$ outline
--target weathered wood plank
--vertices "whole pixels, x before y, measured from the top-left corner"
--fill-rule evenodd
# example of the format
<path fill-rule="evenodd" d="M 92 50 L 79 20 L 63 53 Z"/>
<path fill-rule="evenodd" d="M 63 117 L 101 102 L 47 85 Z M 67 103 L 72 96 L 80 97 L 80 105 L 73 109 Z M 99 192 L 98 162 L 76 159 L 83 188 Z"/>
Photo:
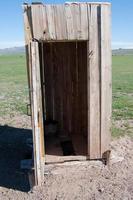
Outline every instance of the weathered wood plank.
<path fill-rule="evenodd" d="M 76 45 L 74 42 L 71 46 L 71 65 L 72 81 L 72 133 L 74 138 L 75 136 L 75 135 L 77 132 L 76 133 L 77 129 L 76 125 L 77 123 L 77 113 L 76 98 L 77 100 L 76 93 L 77 90 L 76 85 Z"/>
<path fill-rule="evenodd" d="M 57 6 L 49 5 L 44 5 L 38 4 L 40 5 L 33 4 L 31 7 L 32 20 L 33 36 L 35 39 L 40 40 L 51 40 L 56 39 L 55 24 L 55 7 Z"/>
<path fill-rule="evenodd" d="M 65 3 L 70 5 L 76 3 L 76 4 L 80 4 L 81 6 L 81 4 L 94 5 L 102 5 L 100 4 L 105 5 L 110 5 L 112 3 L 106 2 L 67 2 Z"/>
<path fill-rule="evenodd" d="M 79 116 L 80 124 L 80 135 L 82 132 L 82 134 L 86 139 L 87 135 L 87 75 L 86 77 L 87 71 L 87 55 L 86 50 L 87 52 L 87 46 L 86 42 L 78 42 L 78 57 L 79 73 L 79 108 L 80 112 Z M 86 145 L 85 143 L 84 145 Z"/>
<path fill-rule="evenodd" d="M 74 39 L 75 37 L 74 27 L 73 20 L 73 16 L 71 10 L 71 6 L 68 4 L 66 4 L 65 7 L 65 13 L 66 19 L 67 33 L 67 39 Z"/>
<path fill-rule="evenodd" d="M 80 4 L 80 8 L 79 6 L 80 10 L 80 31 L 79 29 L 80 33 L 78 39 L 88 40 L 88 13 L 87 4 Z"/>
<path fill-rule="evenodd" d="M 71 40 L 77 39 L 78 40 L 82 39 L 84 40 L 88 39 L 88 31 L 87 4 L 83 3 L 84 4 L 72 3 L 74 4 L 56 5 L 43 5 L 39 4 L 37 5 L 35 4 L 31 5 L 32 22 L 31 27 L 33 33 L 33 37 L 37 39 L 38 40 L 44 39 L 45 40 L 56 40 L 54 39 L 61 40 L 66 40 L 70 39 Z"/>
<path fill-rule="evenodd" d="M 49 101 L 47 103 L 47 97 L 49 99 L 49 94 L 47 90 L 47 84 L 48 86 L 47 80 L 49 77 L 48 70 L 49 68 L 47 62 L 48 56 L 49 58 L 50 50 L 46 47 L 49 46 L 45 44 L 47 43 L 43 43 L 43 50 L 42 55 L 44 59 L 44 66 L 42 67 L 44 67 L 43 71 L 43 75 L 45 82 L 44 81 L 45 93 L 45 102 L 46 108 L 45 106 L 46 112 L 45 120 L 47 120 L 49 118 L 48 113 L 49 104 L 48 103 Z M 47 55 L 46 57 L 46 53 L 47 51 Z"/>
<path fill-rule="evenodd" d="M 42 127 L 43 121 L 42 116 L 41 97 L 41 91 L 40 74 L 39 55 L 39 50 L 38 43 L 36 42 L 31 42 L 31 49 L 32 67 L 32 78 L 33 96 L 33 105 L 32 103 L 33 119 L 32 123 L 33 131 L 33 135 L 34 153 L 34 159 L 35 175 L 35 179 L 36 185 L 41 185 L 43 180 L 43 176 L 44 160 L 43 154 L 44 156 L 43 150 L 44 152 L 44 146 L 42 150 L 42 144 L 41 140 L 42 138 L 41 136 L 43 128 Z"/>
<path fill-rule="evenodd" d="M 81 18 L 80 13 L 80 9 L 79 5 L 75 3 L 76 4 L 72 4 L 71 6 L 71 9 L 73 17 L 74 31 L 75 39 L 80 39 L 81 31 L 81 23 L 80 16 Z"/>
<path fill-rule="evenodd" d="M 25 42 L 27 46 L 30 42 L 33 36 L 32 34 L 31 25 L 31 7 L 27 6 L 29 5 L 24 5 L 23 7 L 24 13 L 23 14 L 24 20 L 24 24 L 25 38 Z"/>
<path fill-rule="evenodd" d="M 46 24 L 44 19 L 43 21 L 43 7 L 44 9 L 43 5 L 33 5 L 35 4 L 31 5 L 31 9 L 32 21 L 33 37 L 38 40 L 40 40 L 44 38 L 45 39 L 44 37 L 43 30 L 47 29 L 46 28 Z"/>
<path fill-rule="evenodd" d="M 88 120 L 88 150 L 89 158 L 91 159 L 95 159 L 100 158 L 100 90 L 99 83 L 100 85 L 99 60 L 99 48 L 98 33 L 99 35 L 98 28 L 98 21 L 97 14 L 98 6 L 96 5 L 92 5 L 88 6 L 89 26 L 89 33 L 88 52 L 88 64 L 87 68 L 88 74 Z"/>
<path fill-rule="evenodd" d="M 67 39 L 70 40 L 76 39 L 80 38 L 80 12 L 79 5 L 75 3 L 76 4 L 65 4 L 65 12 L 66 18 L 67 34 Z"/>
<path fill-rule="evenodd" d="M 31 12 L 31 8 L 26 5 L 23 6 L 24 12 L 23 17 L 24 15 L 24 22 L 25 38 L 25 44 L 26 54 L 27 70 L 28 82 L 29 94 L 30 104 L 32 103 L 31 90 L 30 91 L 32 83 L 31 74 L 31 58 L 30 54 L 31 56 L 30 42 L 33 36 L 32 35 L 31 27 L 30 23 L 31 24 L 29 19 L 31 19 L 31 15 L 30 17 Z"/>
<path fill-rule="evenodd" d="M 45 86 L 44 82 L 45 84 L 45 80 L 44 65 L 44 60 L 43 53 L 44 55 L 43 46 L 43 42 L 39 44 L 38 45 L 39 49 L 38 53 L 40 61 L 39 59 L 39 62 L 40 66 L 37 72 L 38 80 L 40 81 L 38 81 L 39 83 L 38 88 L 39 106 L 39 120 L 40 134 L 40 138 L 41 152 L 41 156 L 43 159 L 43 161 L 41 162 L 44 162 L 45 154 L 44 149 L 45 151 L 44 138 L 44 121 L 46 118 L 46 105 Z M 43 166 L 44 163 L 42 163 L 42 165 Z"/>
<path fill-rule="evenodd" d="M 80 104 L 79 99 L 80 101 L 79 90 L 79 83 L 80 85 L 79 80 L 80 75 L 79 72 L 79 67 L 78 52 L 78 42 L 75 42 L 75 55 L 76 53 L 75 58 L 75 70 L 74 68 L 75 72 L 75 129 L 76 127 L 75 132 L 75 134 L 79 135 L 80 133 L 80 127 L 81 123 L 80 118 L 80 111 L 79 113 L 80 108 Z"/>
<path fill-rule="evenodd" d="M 63 5 L 59 5 L 54 7 L 55 24 L 55 28 L 56 36 L 57 40 L 63 40 L 67 38 L 67 32 L 66 25 L 65 10 L 65 6 Z"/>
<path fill-rule="evenodd" d="M 59 69 L 60 67 L 59 74 L 59 85 L 60 99 L 60 107 L 61 111 L 60 109 L 61 113 L 60 112 L 61 116 L 61 121 L 60 126 L 61 124 L 60 129 L 60 134 L 63 133 L 64 126 L 64 122 L 63 117 L 64 113 L 63 106 L 64 108 L 63 93 L 63 89 L 64 83 L 63 85 L 64 79 L 63 73 L 64 71 L 63 67 L 64 68 L 63 64 L 65 63 L 63 62 L 64 54 L 63 56 L 64 52 L 62 49 L 62 45 L 60 43 L 60 49 L 59 47 L 60 52 L 59 50 L 60 54 L 60 61 L 59 66 L 60 64 Z"/>
<path fill-rule="evenodd" d="M 70 44 L 70 42 L 67 48 L 67 55 L 68 53 L 67 57 L 68 55 L 67 62 L 67 85 L 68 91 L 67 89 L 68 96 L 67 94 L 68 98 L 67 96 L 68 99 L 67 104 L 67 109 L 68 115 L 67 113 L 68 117 L 68 128 L 70 135 L 72 131 L 72 80 L 71 67 L 72 69 L 71 62 L 71 54 L 70 47 L 71 49 Z"/>
<path fill-rule="evenodd" d="M 48 32 L 50 40 L 55 40 L 56 39 L 56 35 L 55 20 L 55 6 L 53 5 L 47 5 L 46 8 L 46 14 L 47 20 Z"/>
<path fill-rule="evenodd" d="M 88 40 L 88 27 L 87 8 L 88 6 L 93 5 L 95 6 L 102 5 L 101 3 L 67 3 L 63 5 L 53 5 L 45 4 L 47 5 L 39 4 L 32 4 L 32 5 L 28 7 L 31 8 L 30 12 L 32 16 L 32 23 L 30 23 L 30 28 L 29 30 L 37 40 L 42 40 L 40 39 L 49 40 Z M 110 4 L 103 3 L 103 5 L 108 5 Z M 29 16 L 29 20 L 31 21 L 31 19 Z"/>
<path fill-rule="evenodd" d="M 67 45 L 69 44 L 64 43 L 60 44 L 62 45 L 62 51 L 66 53 L 62 53 L 66 55 L 62 55 L 63 72 L 62 76 L 63 78 L 62 87 L 63 103 L 63 131 L 66 136 L 67 136 L 68 132 L 68 128 L 67 113 L 68 115 L 67 110 L 67 97 L 68 99 L 67 94 L 68 96 L 67 91 L 67 77 L 68 79 L 67 74 L 67 58 L 68 50 Z"/>
<path fill-rule="evenodd" d="M 109 145 L 111 134 L 111 122 L 112 102 L 112 84 L 111 61 L 111 6 L 109 5 L 101 5 L 101 156 L 104 155 L 102 154 L 108 150 L 109 150 Z"/>

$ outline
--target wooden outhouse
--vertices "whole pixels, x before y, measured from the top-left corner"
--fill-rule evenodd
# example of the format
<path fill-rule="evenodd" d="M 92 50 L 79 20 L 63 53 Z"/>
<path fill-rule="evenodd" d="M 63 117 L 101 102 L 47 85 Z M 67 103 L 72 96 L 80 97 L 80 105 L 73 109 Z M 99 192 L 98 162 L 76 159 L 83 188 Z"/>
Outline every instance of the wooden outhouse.
<path fill-rule="evenodd" d="M 30 4 L 24 4 L 24 18 L 27 64 L 31 110 L 33 135 L 34 157 L 34 164 L 36 184 L 40 184 L 42 180 L 45 164 L 62 162 L 74 160 L 101 159 L 109 149 L 111 121 L 111 100 L 112 102 L 111 83 L 111 7 L 110 3 L 85 3 L 67 3 L 59 5 L 35 3 Z"/>

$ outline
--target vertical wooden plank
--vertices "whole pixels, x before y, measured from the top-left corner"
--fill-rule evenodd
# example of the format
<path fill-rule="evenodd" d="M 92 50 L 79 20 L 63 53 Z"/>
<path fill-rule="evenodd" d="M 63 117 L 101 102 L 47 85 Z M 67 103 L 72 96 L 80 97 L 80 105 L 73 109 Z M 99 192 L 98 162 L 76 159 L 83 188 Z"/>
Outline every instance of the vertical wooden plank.
<path fill-rule="evenodd" d="M 51 66 L 52 58 L 52 49 L 50 43 L 44 43 L 44 55 L 43 53 L 44 59 L 44 65 L 45 81 L 45 85 L 46 101 L 46 119 L 48 120 L 52 120 L 53 118 L 53 110 L 52 95 L 52 83 L 51 85 L 52 78 L 52 74 L 51 76 L 52 72 Z"/>
<path fill-rule="evenodd" d="M 79 4 L 75 3 L 71 4 L 65 4 L 65 15 L 66 19 L 67 33 L 67 39 L 70 40 L 75 40 L 79 38 L 80 38 L 80 15 Z"/>
<path fill-rule="evenodd" d="M 47 75 L 46 80 L 47 80 L 46 83 L 47 95 L 48 93 L 47 99 L 47 103 L 48 107 L 47 108 L 48 110 L 47 117 L 48 115 L 47 119 L 49 120 L 53 120 L 54 118 L 54 89 L 53 84 L 54 86 L 53 72 L 54 74 L 53 67 L 53 43 L 46 43 L 45 46 L 46 44 L 45 55 L 46 61 L 46 65 L 45 67 L 47 72 L 46 77 Z"/>
<path fill-rule="evenodd" d="M 62 60 L 64 56 L 63 57 L 63 52 L 64 52 L 62 47 L 62 43 L 58 42 L 60 43 L 55 43 L 56 50 L 55 54 L 56 52 L 55 61 L 57 70 L 55 71 L 57 72 L 56 75 L 57 76 L 56 79 L 56 90 L 55 88 L 56 94 L 56 105 L 57 111 L 56 109 L 57 114 L 57 118 L 60 132 L 61 134 L 63 130 L 63 123 L 64 125 L 63 120 L 63 95 L 62 90 L 63 82 L 64 78 L 63 80 L 63 73 L 62 75 L 63 69 Z"/>
<path fill-rule="evenodd" d="M 88 40 L 88 21 L 87 4 L 85 3 L 82 4 L 78 3 L 68 3 L 70 4 L 65 4 L 65 10 L 67 25 L 67 29 L 68 39 L 75 40 Z"/>
<path fill-rule="evenodd" d="M 37 63 L 37 68 L 38 66 L 40 64 L 35 62 L 39 62 L 39 58 L 39 54 L 37 54 L 37 58 L 38 60 L 36 60 L 36 55 L 35 57 L 36 51 L 36 47 L 30 43 L 33 37 L 33 32 L 31 24 L 32 19 L 31 18 L 31 7 L 27 6 L 24 6 L 24 18 L 25 34 L 26 48 L 27 68 L 28 74 L 29 90 L 31 106 L 32 114 L 32 125 L 33 131 L 34 149 L 34 153 L 35 179 L 35 183 L 36 185 L 40 185 L 41 184 L 43 179 L 44 151 L 44 140 L 43 136 L 44 132 L 43 131 L 43 127 L 42 112 L 37 113 L 37 100 L 36 96 L 37 86 L 36 82 L 37 82 L 35 74 L 36 74 L 36 70 L 35 68 Z M 41 99 L 40 94 L 38 96 L 39 104 L 41 105 L 40 103 Z M 39 151 L 38 144 L 39 142 L 40 144 L 40 149 Z M 40 106 L 40 112 L 42 108 Z M 36 151 L 36 148 L 38 148 L 38 151 Z M 39 159 L 41 156 L 41 162 Z M 38 122 L 38 126 L 37 128 L 37 124 Z M 37 91 L 40 92 L 40 91 L 41 90 Z M 39 119 L 36 118 L 39 117 Z M 33 90 L 34 87 L 34 92 Z"/>
<path fill-rule="evenodd" d="M 75 134 L 78 134 L 79 136 L 80 132 L 80 124 L 81 124 L 80 120 L 79 105 L 80 104 L 79 99 L 79 83 L 80 85 L 79 80 L 79 75 L 80 77 L 79 71 L 79 67 L 78 52 L 78 42 L 75 42 L 75 50 L 76 54 L 75 59 L 76 59 L 75 63 L 76 61 L 75 70 L 75 94 L 76 92 L 75 99 L 75 109 L 76 107 L 75 113 L 76 111 L 75 116 L 76 121 L 75 125 L 76 131 L 75 129 Z"/>
<path fill-rule="evenodd" d="M 45 86 L 45 78 L 44 63 L 44 48 L 43 41 L 39 44 L 39 52 L 40 64 L 40 68 L 38 72 L 38 77 L 40 84 L 39 94 L 39 98 L 40 112 L 41 110 L 40 115 L 40 119 L 42 120 L 40 120 L 41 136 L 41 155 L 43 158 L 45 154 L 44 149 L 45 151 L 44 138 L 44 123 L 46 119 L 46 101 Z"/>
<path fill-rule="evenodd" d="M 75 79 L 76 75 L 76 54 L 75 43 L 72 43 L 71 46 L 70 50 L 71 54 L 71 66 L 70 64 L 71 75 L 72 89 L 71 87 L 72 93 L 72 134 L 75 135 L 76 129 L 76 116 L 75 118 L 76 114 L 76 106 L 75 102 L 76 96 L 76 86 L 75 81 L 76 77 Z"/>
<path fill-rule="evenodd" d="M 53 47 L 53 43 L 45 43 L 44 46 L 44 51 L 45 67 L 45 79 L 46 83 L 45 81 L 46 89 L 46 102 L 47 106 L 46 104 L 47 119 L 49 120 L 53 120 L 54 118 L 54 114 L 55 110 L 54 105 L 55 105 L 54 98 L 54 90 L 55 92 L 54 87 L 54 62 Z"/>
<path fill-rule="evenodd" d="M 49 99 L 50 99 L 49 96 L 49 90 L 46 89 L 50 86 L 48 85 L 49 75 L 49 68 L 47 60 L 49 60 L 50 50 L 50 48 L 48 48 L 48 44 L 47 43 L 43 43 L 43 50 L 44 64 L 44 70 L 43 74 L 44 73 L 43 75 L 45 80 L 45 97 L 46 111 L 46 120 L 50 118 L 49 109 L 50 105 L 50 101 L 46 100 Z"/>
<path fill-rule="evenodd" d="M 60 54 L 59 54 L 60 52 L 59 51 L 60 43 L 53 43 L 53 86 L 54 92 L 53 97 L 54 95 L 54 119 L 58 121 L 59 123 L 60 119 L 59 121 L 60 117 L 60 103 L 59 88 L 60 87 L 59 84 L 58 80 L 60 77 L 59 78 L 59 73 L 60 67 L 59 69 Z"/>
<path fill-rule="evenodd" d="M 112 84 L 111 61 L 111 5 L 101 5 L 101 155 L 108 150 L 109 150 L 109 145 L 111 133 L 111 122 L 112 102 Z"/>
<path fill-rule="evenodd" d="M 85 71 L 84 69 L 83 58 L 83 54 L 82 54 L 84 46 L 83 47 L 83 42 L 77 42 L 77 58 L 78 62 L 77 60 L 78 70 L 78 95 L 77 104 L 78 114 L 77 112 L 78 119 L 77 123 L 78 127 L 77 126 L 78 132 L 78 134 L 77 132 L 80 142 L 80 148 L 82 153 L 85 146 L 85 144 L 83 142 L 84 135 L 83 122 L 85 119 L 83 117 L 83 108 L 84 104 L 83 99 L 84 96 L 83 91 L 84 91 L 83 84 L 83 79 L 82 79 L 84 71 Z"/>
<path fill-rule="evenodd" d="M 60 105 L 60 120 L 61 118 L 60 125 L 60 133 L 62 133 L 64 128 L 64 124 L 63 117 L 64 113 L 63 106 L 64 108 L 63 94 L 63 90 L 64 92 L 63 88 L 64 84 L 63 83 L 64 79 L 63 75 L 64 69 L 63 63 L 64 64 L 63 60 L 64 58 L 64 52 L 62 47 L 62 43 L 60 43 L 59 50 L 59 58 L 60 62 L 59 63 L 59 89 Z"/>
<path fill-rule="evenodd" d="M 45 42 L 41 41 L 40 46 L 40 72 L 41 76 L 42 88 L 42 93 L 43 101 L 42 99 L 43 103 L 43 116 L 45 117 L 43 117 L 46 121 L 46 101 L 45 86 L 45 69 L 44 62 L 45 64 L 44 59 L 44 43 Z"/>
<path fill-rule="evenodd" d="M 82 63 L 84 71 L 83 69 L 81 73 L 82 79 L 82 110 L 83 108 L 82 113 L 82 125 L 83 133 L 85 149 L 85 155 L 87 155 L 87 149 L 88 151 L 87 146 L 87 53 L 86 55 L 87 47 L 87 42 L 84 42 L 84 44 L 82 48 L 82 54 L 81 52 L 82 58 Z"/>
<path fill-rule="evenodd" d="M 48 26 L 48 22 L 46 9 L 47 5 L 43 5 L 41 10 L 42 14 L 42 19 L 41 17 L 42 25 L 42 29 L 41 32 L 42 30 L 43 39 L 45 40 L 49 40 L 50 38 Z"/>
<path fill-rule="evenodd" d="M 56 9 L 60 6 L 48 5 L 34 4 L 31 6 L 32 12 L 32 21 L 33 33 L 33 37 L 38 40 L 44 39 L 45 40 L 52 40 L 56 39 L 56 25 L 59 26 L 58 33 L 59 34 L 61 34 L 61 30 L 67 26 L 63 26 L 64 24 L 64 19 L 63 17 L 64 15 L 60 12 L 64 12 L 63 11 L 62 9 L 58 9 L 58 11 L 56 14 Z M 62 14 L 63 16 L 61 18 L 60 14 Z M 57 13 L 57 17 L 56 19 L 56 15 Z M 60 24 L 61 21 L 61 26 Z"/>
<path fill-rule="evenodd" d="M 43 122 L 42 109 L 41 100 L 42 102 L 41 91 L 40 72 L 39 56 L 39 52 L 38 43 L 36 42 L 31 42 L 31 48 L 32 66 L 32 77 L 33 97 L 33 101 L 32 108 L 33 114 L 32 112 L 33 118 L 32 124 L 33 130 L 33 135 L 34 153 L 34 159 L 35 175 L 35 179 L 36 185 L 41 185 L 43 180 L 44 172 L 43 170 L 44 166 L 44 155 L 43 150 L 44 152 L 44 147 L 42 147 L 42 140 L 41 142 L 42 137 L 41 137 L 43 129 Z"/>
<path fill-rule="evenodd" d="M 99 46 L 98 33 L 99 35 L 98 28 L 98 19 L 97 14 L 98 6 L 96 5 L 88 5 L 89 26 L 89 33 L 88 52 L 88 70 L 87 68 L 88 74 L 88 122 L 88 150 L 89 158 L 92 159 L 96 159 L 100 158 L 100 89 L 99 85 L 100 81 L 99 66 L 100 68 L 99 61 Z"/>
<path fill-rule="evenodd" d="M 75 36 L 75 40 L 78 39 L 76 40 L 80 39 L 81 32 L 81 28 L 80 13 L 80 7 L 78 3 L 74 3 L 72 4 L 71 5 L 71 10 L 73 18 L 74 31 L 75 33 L 74 32 Z"/>
<path fill-rule="evenodd" d="M 43 31 L 44 30 L 47 28 L 46 25 L 46 21 L 44 17 L 43 19 L 43 9 L 44 9 L 43 5 L 39 4 L 37 4 L 33 5 L 35 4 L 31 5 L 32 22 L 33 32 L 33 37 L 38 40 L 39 40 L 44 38 Z"/>
<path fill-rule="evenodd" d="M 83 121 L 83 125 L 84 135 L 87 139 L 87 75 L 86 77 L 87 71 L 87 55 L 85 53 L 87 49 L 87 41 L 84 45 L 83 52 L 82 50 L 82 55 L 84 55 L 83 58 L 84 69 L 83 78 L 83 119 L 84 119 Z M 87 153 L 87 148 L 86 151 Z"/>
<path fill-rule="evenodd" d="M 53 5 L 46 5 L 46 13 L 47 21 L 48 29 L 49 39 L 51 40 L 55 40 L 56 39 L 56 35 L 55 22 L 55 8 L 54 10 L 55 6 Z"/>
<path fill-rule="evenodd" d="M 70 5 L 69 4 L 65 4 L 65 15 L 66 19 L 67 33 L 67 39 L 74 39 L 75 38 L 74 27 L 73 22 L 73 18 Z"/>
<path fill-rule="evenodd" d="M 67 51 L 67 57 L 68 55 L 67 62 L 67 84 L 68 92 L 67 90 L 68 96 L 67 94 L 68 98 L 67 105 L 67 110 L 68 114 L 67 112 L 68 118 L 68 127 L 69 133 L 71 136 L 72 130 L 72 80 L 71 67 L 72 69 L 71 62 L 71 55 L 72 57 L 71 50 L 69 50 L 73 48 L 71 48 L 72 44 L 70 43 L 69 43 Z"/>
<path fill-rule="evenodd" d="M 68 96 L 67 91 L 67 87 L 66 82 L 68 77 L 67 76 L 66 67 L 67 69 L 67 53 L 68 53 L 67 49 L 68 43 L 62 43 L 63 57 L 62 55 L 63 63 L 63 72 L 62 77 L 63 75 L 63 80 L 62 84 L 63 86 L 62 90 L 63 98 L 63 129 L 65 130 L 63 130 L 65 134 L 69 133 L 67 131 L 68 126 L 67 128 L 67 94 Z"/>
<path fill-rule="evenodd" d="M 88 13 L 87 4 L 85 3 L 81 3 L 83 4 L 79 4 L 80 8 L 79 6 L 80 10 L 80 29 L 79 32 L 80 30 L 79 34 L 80 33 L 78 38 L 82 40 L 83 39 L 84 40 L 88 40 Z"/>
<path fill-rule="evenodd" d="M 32 38 L 33 37 L 31 27 L 31 19 L 32 21 L 31 14 L 31 9 L 28 5 L 24 5 L 23 7 L 24 13 L 23 12 L 24 21 L 24 25 L 25 37 L 25 41 L 26 45 L 28 45 Z"/>
<path fill-rule="evenodd" d="M 55 84 L 54 69 L 54 43 L 50 43 L 50 51 L 51 57 L 50 61 L 51 75 L 51 82 L 50 83 L 51 87 L 51 91 L 52 105 L 51 104 L 52 108 L 51 110 L 52 112 L 52 119 L 55 120 Z"/>
<path fill-rule="evenodd" d="M 30 54 L 31 56 L 30 42 L 32 38 L 32 32 L 30 24 L 31 24 L 31 8 L 27 6 L 29 5 L 24 5 L 23 7 L 24 11 L 24 15 L 23 13 L 24 18 L 24 22 L 25 38 L 25 43 L 26 55 L 27 67 L 28 83 L 29 91 L 30 103 L 32 102 L 31 93 L 31 89 L 30 91 L 32 83 L 31 80 L 31 58 Z"/>
<path fill-rule="evenodd" d="M 83 141 L 86 141 L 87 135 L 87 75 L 86 77 L 87 71 L 87 53 L 86 55 L 87 47 L 87 42 L 78 42 L 78 57 L 79 73 L 79 113 L 80 129 L 80 133 L 85 140 Z M 81 144 L 85 147 L 87 146 L 87 142 L 86 144 Z"/>
<path fill-rule="evenodd" d="M 57 40 L 63 40 L 67 38 L 66 22 L 65 13 L 65 6 L 63 5 L 58 5 L 54 7 L 55 19 L 55 28 L 56 36 Z"/>

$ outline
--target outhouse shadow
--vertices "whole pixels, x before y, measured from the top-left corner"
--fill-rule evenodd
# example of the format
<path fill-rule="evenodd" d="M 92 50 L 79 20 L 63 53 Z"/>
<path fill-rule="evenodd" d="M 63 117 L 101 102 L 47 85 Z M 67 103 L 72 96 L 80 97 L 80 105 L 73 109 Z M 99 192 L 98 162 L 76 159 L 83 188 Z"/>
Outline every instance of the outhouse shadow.
<path fill-rule="evenodd" d="M 0 126 L 0 187 L 4 187 L 7 188 L 21 191 L 26 192 L 28 192 L 30 189 L 28 178 L 28 174 L 20 169 L 20 161 L 23 159 L 25 159 L 25 157 L 28 151 L 26 144 L 26 142 L 27 138 L 31 138 L 32 137 L 32 133 L 31 130 L 27 129 L 16 128 L 5 125 L 4 126 Z"/>

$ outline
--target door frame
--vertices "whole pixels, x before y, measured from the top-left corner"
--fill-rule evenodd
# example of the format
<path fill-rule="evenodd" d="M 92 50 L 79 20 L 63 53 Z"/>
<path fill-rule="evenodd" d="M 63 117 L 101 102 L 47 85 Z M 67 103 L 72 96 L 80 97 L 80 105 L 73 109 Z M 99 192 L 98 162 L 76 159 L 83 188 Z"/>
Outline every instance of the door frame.
<path fill-rule="evenodd" d="M 44 176 L 44 132 L 43 115 L 42 96 L 41 76 L 40 71 L 40 66 L 39 47 L 39 42 L 35 41 L 30 42 L 31 60 L 31 96 L 31 105 L 32 121 L 33 141 L 33 145 L 34 165 L 34 169 L 35 181 L 35 185 L 42 185 Z"/>

